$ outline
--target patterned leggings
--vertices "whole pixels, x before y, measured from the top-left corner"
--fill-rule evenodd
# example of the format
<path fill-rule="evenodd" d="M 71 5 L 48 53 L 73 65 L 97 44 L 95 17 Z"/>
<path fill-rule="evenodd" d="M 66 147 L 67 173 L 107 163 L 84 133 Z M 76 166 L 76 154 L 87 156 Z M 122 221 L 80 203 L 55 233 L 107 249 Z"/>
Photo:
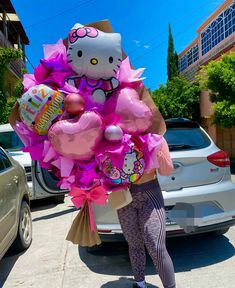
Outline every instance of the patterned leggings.
<path fill-rule="evenodd" d="M 145 245 L 150 255 L 162 281 L 164 288 L 176 288 L 173 263 L 167 251 L 165 244 L 165 215 L 164 202 L 161 190 L 157 179 L 143 184 L 137 185 L 133 184 L 130 189 L 133 199 L 132 203 L 118 210 L 117 210 L 120 223 L 125 237 L 128 243 L 129 249 L 129 254 L 134 277 L 136 281 L 143 281 L 145 277 L 144 273 L 146 262 Z"/>

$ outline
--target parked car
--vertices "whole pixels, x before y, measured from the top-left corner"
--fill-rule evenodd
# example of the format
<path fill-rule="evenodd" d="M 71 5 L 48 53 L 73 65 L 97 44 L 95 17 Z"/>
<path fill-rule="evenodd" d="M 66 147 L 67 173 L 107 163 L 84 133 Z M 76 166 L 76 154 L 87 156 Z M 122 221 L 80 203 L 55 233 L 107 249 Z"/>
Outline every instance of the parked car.
<path fill-rule="evenodd" d="M 166 219 L 167 237 L 185 235 L 185 229 L 181 227 L 175 221 L 176 214 L 182 218 L 185 225 L 186 222 L 189 234 L 203 233 L 212 231 L 218 234 L 222 234 L 228 231 L 229 227 L 235 224 L 235 184 L 231 182 L 230 165 L 228 155 L 217 147 L 213 141 L 198 123 L 182 118 L 172 119 L 166 120 L 167 131 L 164 136 L 168 143 L 174 165 L 174 170 L 171 176 L 158 176 L 163 193 L 166 211 Z M 122 232 L 116 212 L 109 205 L 103 206 L 98 206 L 94 205 L 94 214 L 98 230 L 103 241 L 116 241 L 123 238 Z M 36 161 L 33 165 L 33 170 L 36 176 L 37 185 L 53 194 L 59 191 L 56 185 L 57 180 L 52 173 L 40 168 Z"/>
<path fill-rule="evenodd" d="M 44 198 L 51 197 L 53 196 L 55 201 L 58 202 L 63 202 L 64 198 L 64 194 L 59 194 L 57 193 L 56 195 L 48 193 L 45 189 L 42 189 L 40 185 L 37 185 L 37 181 L 35 181 L 34 176 L 32 178 L 32 163 L 30 155 L 28 152 L 24 152 L 20 149 L 24 146 L 22 142 L 13 129 L 10 124 L 2 124 L 4 125 L 0 125 L 0 146 L 2 146 L 9 154 L 11 156 L 16 160 L 24 167 L 27 178 L 30 194 L 30 200 L 35 200 Z"/>
<path fill-rule="evenodd" d="M 15 247 L 19 250 L 27 249 L 30 245 L 32 240 L 32 223 L 29 205 L 29 190 L 24 170 L 20 164 L 10 156 L 0 147 L 0 260 L 14 241 Z"/>
<path fill-rule="evenodd" d="M 213 232 L 217 234 L 222 234 L 228 231 L 229 227 L 235 224 L 235 184 L 231 182 L 230 165 L 227 153 L 219 149 L 205 131 L 200 127 L 198 123 L 183 118 L 175 118 L 166 120 L 167 131 L 164 137 L 168 143 L 174 166 L 174 170 L 171 176 L 162 176 L 158 175 L 158 179 L 163 192 L 166 211 L 166 223 L 167 237 L 186 235 L 185 230 L 189 234 L 193 234 L 207 232 Z M 94 206 L 94 213 L 98 230 L 103 241 L 117 240 L 122 238 L 122 232 L 116 212 L 107 205 L 105 206 Z M 178 215 L 177 223 L 174 221 Z"/>

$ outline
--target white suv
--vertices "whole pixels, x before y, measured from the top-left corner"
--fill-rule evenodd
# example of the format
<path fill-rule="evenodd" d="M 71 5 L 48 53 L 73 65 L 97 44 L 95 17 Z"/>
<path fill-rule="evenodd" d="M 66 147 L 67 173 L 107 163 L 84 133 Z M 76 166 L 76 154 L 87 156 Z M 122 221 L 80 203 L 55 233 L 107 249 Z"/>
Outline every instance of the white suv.
<path fill-rule="evenodd" d="M 185 231 L 190 234 L 209 232 L 220 234 L 227 232 L 230 226 L 235 225 L 235 184 L 231 182 L 230 164 L 229 159 L 226 153 L 218 148 L 213 141 L 203 129 L 195 122 L 182 118 L 175 118 L 166 120 L 167 131 L 164 136 L 168 143 L 174 165 L 174 170 L 171 176 L 157 176 L 162 189 L 166 211 L 166 228 L 168 237 L 185 235 Z M 117 240 L 122 237 L 122 231 L 115 211 L 107 205 L 105 206 L 94 206 L 94 213 L 97 227 L 103 241 Z"/>
<path fill-rule="evenodd" d="M 32 163 L 31 158 L 29 153 L 21 151 L 23 144 L 13 129 L 10 124 L 4 124 L 0 126 L 0 146 L 6 150 L 10 156 L 11 156 L 21 164 L 25 171 L 29 188 L 30 196 L 30 200 L 40 199 L 53 196 L 57 202 L 62 202 L 64 198 L 64 194 L 51 194 L 40 185 L 37 181 L 35 173 L 32 173 L 32 164 L 34 168 L 34 162 Z"/>

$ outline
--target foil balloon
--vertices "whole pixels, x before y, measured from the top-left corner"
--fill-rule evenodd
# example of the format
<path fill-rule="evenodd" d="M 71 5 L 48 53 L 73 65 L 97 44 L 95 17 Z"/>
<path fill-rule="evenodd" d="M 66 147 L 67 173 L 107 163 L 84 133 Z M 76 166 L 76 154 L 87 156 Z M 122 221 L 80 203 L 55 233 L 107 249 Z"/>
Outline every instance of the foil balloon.
<path fill-rule="evenodd" d="M 112 161 L 108 154 L 104 157 L 104 159 L 100 161 L 100 166 L 101 170 L 105 176 L 105 184 L 110 185 L 127 185 L 131 183 L 135 182 L 142 176 L 144 172 L 145 164 L 144 157 L 142 151 L 140 150 L 135 146 L 130 146 L 128 151 L 125 153 L 122 167 L 115 166 Z"/>
<path fill-rule="evenodd" d="M 86 161 L 90 160 L 95 153 L 95 149 L 102 139 L 103 137 L 103 124 L 101 119 L 99 115 L 92 111 L 90 112 L 85 112 L 79 117 L 72 119 L 59 121 L 52 125 L 48 133 L 48 138 L 51 144 L 55 151 L 62 155 L 71 159 Z"/>
<path fill-rule="evenodd" d="M 67 95 L 64 100 L 64 107 L 67 113 L 74 115 L 77 115 L 84 111 L 85 102 L 81 95 L 76 93 L 71 93 Z"/>
<path fill-rule="evenodd" d="M 76 74 L 68 77 L 67 82 L 71 85 L 75 86 L 84 97 L 86 104 L 86 109 L 88 110 L 95 107 L 98 111 L 101 111 L 109 93 L 115 90 L 119 85 L 116 75 L 121 63 L 122 56 L 121 41 L 121 35 L 117 33 L 106 33 L 91 27 L 85 27 L 82 25 L 77 23 L 70 31 L 68 39 L 68 51 L 67 55 L 68 59 L 68 65 Z"/>
<path fill-rule="evenodd" d="M 104 108 L 104 113 L 107 114 L 113 111 L 119 116 L 120 120 L 118 120 L 117 124 L 125 133 L 130 134 L 139 134 L 145 132 L 149 128 L 151 124 L 152 112 L 145 103 L 140 100 L 138 94 L 135 89 L 129 88 L 125 88 L 117 91 L 113 93 L 113 94 L 107 101 Z"/>
<path fill-rule="evenodd" d="M 113 142 L 117 142 L 121 141 L 122 137 L 123 137 L 123 133 L 122 129 L 118 126 L 114 125 L 109 125 L 111 126 L 106 127 L 104 132 L 104 136 L 108 141 Z"/>
<path fill-rule="evenodd" d="M 52 124 L 52 121 L 56 119 L 60 115 L 62 114 L 62 110 L 64 97 L 62 93 L 51 88 L 43 84 L 42 84 L 31 87 L 27 92 L 26 91 L 18 101 L 19 103 L 19 111 L 21 120 L 27 125 L 27 127 L 34 131 L 39 135 L 43 135 L 47 134 L 49 128 Z"/>

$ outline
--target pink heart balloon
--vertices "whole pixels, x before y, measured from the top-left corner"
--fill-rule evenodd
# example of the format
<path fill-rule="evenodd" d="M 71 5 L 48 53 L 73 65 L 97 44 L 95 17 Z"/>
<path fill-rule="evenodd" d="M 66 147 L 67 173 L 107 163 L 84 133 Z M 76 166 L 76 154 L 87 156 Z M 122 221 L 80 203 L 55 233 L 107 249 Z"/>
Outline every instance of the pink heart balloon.
<path fill-rule="evenodd" d="M 79 117 L 72 119 L 66 120 L 62 120 L 55 123 L 49 130 L 48 137 L 53 147 L 56 151 L 62 155 L 71 159 L 86 161 L 90 160 L 93 157 L 95 149 L 102 139 L 103 137 L 103 124 L 101 119 L 99 115 L 92 111 L 84 113 Z"/>
<path fill-rule="evenodd" d="M 135 134 L 145 132 L 150 127 L 152 118 L 152 112 L 144 102 L 139 99 L 139 96 L 135 89 L 129 88 L 125 88 L 113 93 L 111 97 L 108 99 L 105 105 L 104 110 L 105 116 L 112 112 L 121 117 L 116 124 L 126 133 L 131 134 Z"/>

